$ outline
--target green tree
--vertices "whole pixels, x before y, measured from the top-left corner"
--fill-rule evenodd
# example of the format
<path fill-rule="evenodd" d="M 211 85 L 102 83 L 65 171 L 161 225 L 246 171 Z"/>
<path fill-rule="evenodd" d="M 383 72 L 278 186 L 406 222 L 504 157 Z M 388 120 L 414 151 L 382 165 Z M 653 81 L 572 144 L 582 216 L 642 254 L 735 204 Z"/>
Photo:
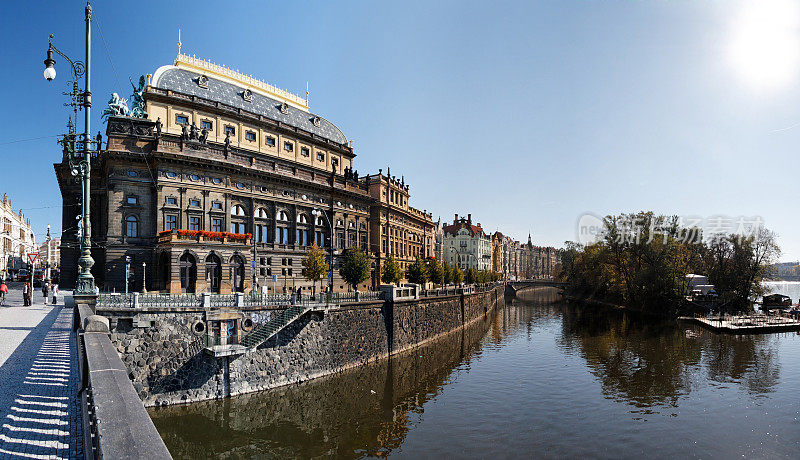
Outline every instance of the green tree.
<path fill-rule="evenodd" d="M 423 285 L 428 281 L 428 271 L 427 267 L 425 263 L 421 258 L 417 257 L 414 263 L 408 267 L 407 272 L 407 278 L 409 282 L 418 284 Z"/>
<path fill-rule="evenodd" d="M 440 285 L 443 283 L 444 275 L 444 269 L 441 263 L 435 258 L 432 257 L 428 259 L 428 272 L 430 281 L 434 283 Z"/>
<path fill-rule="evenodd" d="M 464 280 L 464 274 L 461 269 L 457 266 L 454 266 L 452 272 L 452 279 L 453 283 L 457 284 L 461 284 Z"/>
<path fill-rule="evenodd" d="M 472 268 L 468 268 L 466 272 L 465 281 L 468 284 L 472 284 L 476 282 L 476 270 Z"/>
<path fill-rule="evenodd" d="M 449 284 L 453 282 L 453 269 L 445 259 L 442 266 L 442 276 L 443 284 Z"/>
<path fill-rule="evenodd" d="M 303 274 L 305 278 L 313 283 L 315 287 L 317 282 L 324 273 L 326 273 L 326 263 L 324 251 L 315 244 L 307 250 L 305 257 L 302 261 L 302 266 L 304 267 Z"/>
<path fill-rule="evenodd" d="M 398 284 L 402 278 L 402 271 L 399 264 L 391 254 L 384 261 L 383 268 L 383 272 L 381 278 L 382 282 L 389 284 Z"/>
<path fill-rule="evenodd" d="M 357 246 L 348 249 L 344 252 L 339 272 L 343 279 L 356 290 L 358 285 L 369 278 L 370 274 L 370 262 L 368 256 Z"/>

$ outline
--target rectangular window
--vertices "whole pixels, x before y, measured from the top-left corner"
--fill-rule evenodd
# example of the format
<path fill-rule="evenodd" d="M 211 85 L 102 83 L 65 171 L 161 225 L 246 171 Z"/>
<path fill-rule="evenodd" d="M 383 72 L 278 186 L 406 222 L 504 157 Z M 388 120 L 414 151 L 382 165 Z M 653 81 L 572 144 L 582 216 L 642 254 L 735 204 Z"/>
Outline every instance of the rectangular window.
<path fill-rule="evenodd" d="M 256 234 L 257 242 L 262 243 L 268 243 L 268 226 L 260 224 L 256 226 Z M 264 259 L 262 257 L 262 265 Z"/>
<path fill-rule="evenodd" d="M 231 225 L 231 233 L 241 234 L 245 234 L 246 232 L 246 228 L 245 223 L 241 222 L 232 222 Z"/>
<path fill-rule="evenodd" d="M 134 195 L 129 195 L 127 198 L 127 204 L 134 204 L 132 205 L 138 204 L 138 197 Z"/>
<path fill-rule="evenodd" d="M 264 277 L 265 275 L 266 277 L 266 269 L 262 268 L 260 268 L 260 276 Z"/>
<path fill-rule="evenodd" d="M 288 271 L 288 276 L 293 276 L 292 273 L 292 268 L 290 268 L 286 271 Z"/>
<path fill-rule="evenodd" d="M 317 153 L 317 160 L 323 162 L 325 161 L 325 157 L 324 153 Z"/>
<path fill-rule="evenodd" d="M 191 199 L 190 202 L 190 206 L 193 207 L 200 207 L 200 200 L 196 199 Z"/>
<path fill-rule="evenodd" d="M 165 216 L 165 230 L 173 230 L 177 228 L 177 215 L 171 214 L 169 214 Z"/>
<path fill-rule="evenodd" d="M 292 152 L 294 146 L 292 142 L 287 141 L 285 142 L 284 143 L 284 150 L 288 152 Z"/>
<path fill-rule="evenodd" d="M 338 159 L 334 158 L 331 161 L 331 165 L 335 167 L 338 166 Z"/>
<path fill-rule="evenodd" d="M 213 220 L 212 218 L 212 231 L 215 232 L 222 232 L 223 228 L 222 219 L 218 218 L 214 218 Z"/>
<path fill-rule="evenodd" d="M 201 230 L 200 229 L 200 217 L 198 216 L 191 216 L 189 219 L 189 229 L 195 231 Z"/>
<path fill-rule="evenodd" d="M 235 127 L 228 125 L 229 126 L 225 126 L 225 134 L 230 134 L 231 136 L 235 136 L 235 131 L 236 133 Z"/>
<path fill-rule="evenodd" d="M 176 124 L 183 125 L 188 125 L 189 121 L 189 120 L 188 116 L 182 115 L 176 115 Z"/>
<path fill-rule="evenodd" d="M 305 157 L 309 157 L 310 156 L 310 152 L 309 148 L 305 147 L 302 147 L 301 150 L 301 155 Z"/>
<path fill-rule="evenodd" d="M 344 249 L 344 233 L 342 232 L 338 232 L 337 234 L 336 247 L 340 249 Z"/>
<path fill-rule="evenodd" d="M 213 124 L 212 122 L 207 120 L 203 120 L 201 123 L 201 128 L 203 128 L 210 131 L 213 129 Z"/>
<path fill-rule="evenodd" d="M 267 136 L 265 139 L 265 144 L 270 147 L 275 147 L 276 143 L 275 138 L 271 136 Z"/>
<path fill-rule="evenodd" d="M 169 205 L 175 205 L 177 204 L 177 200 L 176 197 L 167 197 L 166 200 L 166 204 Z"/>
<path fill-rule="evenodd" d="M 252 131 L 247 131 L 245 137 L 247 141 L 254 142 L 256 141 L 256 133 Z"/>
<path fill-rule="evenodd" d="M 277 243 L 280 244 L 288 244 L 288 239 L 289 229 L 284 227 L 278 227 L 277 230 Z"/>
<path fill-rule="evenodd" d="M 212 205 L 212 209 L 217 210 L 222 210 L 222 203 L 220 202 L 213 202 Z"/>

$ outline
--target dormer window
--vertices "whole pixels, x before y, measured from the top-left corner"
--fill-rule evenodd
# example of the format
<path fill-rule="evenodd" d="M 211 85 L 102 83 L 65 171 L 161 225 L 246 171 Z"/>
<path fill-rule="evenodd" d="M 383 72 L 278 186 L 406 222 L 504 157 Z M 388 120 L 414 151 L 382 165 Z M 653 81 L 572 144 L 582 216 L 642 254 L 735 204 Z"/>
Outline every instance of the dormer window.
<path fill-rule="evenodd" d="M 252 102 L 252 94 L 251 90 L 247 89 L 244 89 L 242 93 L 242 96 L 244 100 L 248 102 Z"/>
<path fill-rule="evenodd" d="M 285 102 L 281 104 L 281 105 L 279 108 L 281 113 L 284 114 L 288 114 L 289 112 L 289 107 L 287 103 Z"/>
<path fill-rule="evenodd" d="M 275 138 L 271 136 L 267 136 L 266 138 L 265 136 L 265 144 L 269 147 L 275 147 L 276 143 Z"/>
<path fill-rule="evenodd" d="M 301 155 L 304 157 L 309 157 L 310 155 L 310 149 L 307 147 L 302 147 L 301 150 Z"/>
<path fill-rule="evenodd" d="M 188 116 L 184 115 L 176 114 L 176 124 L 183 125 L 187 125 L 189 124 L 189 120 Z"/>
<path fill-rule="evenodd" d="M 321 162 L 324 162 L 325 160 L 325 154 L 323 153 L 317 153 L 317 160 Z"/>
<path fill-rule="evenodd" d="M 234 126 L 227 125 L 226 127 L 225 125 L 225 134 L 229 134 L 231 136 L 235 136 L 236 130 Z"/>
<path fill-rule="evenodd" d="M 192 181 L 198 181 L 200 180 L 200 176 L 195 174 L 192 174 L 187 177 Z"/>
<path fill-rule="evenodd" d="M 245 135 L 246 140 L 251 142 L 255 142 L 256 140 L 256 133 L 252 131 L 247 131 Z"/>
<path fill-rule="evenodd" d="M 201 75 L 196 80 L 199 87 L 207 89 L 208 87 L 208 79 L 205 75 Z"/>
<path fill-rule="evenodd" d="M 212 121 L 204 120 L 201 123 L 201 128 L 205 129 L 209 131 L 213 130 L 213 123 Z"/>
<path fill-rule="evenodd" d="M 315 127 L 320 127 L 321 123 L 321 119 L 319 116 L 315 116 L 312 118 L 312 122 Z"/>

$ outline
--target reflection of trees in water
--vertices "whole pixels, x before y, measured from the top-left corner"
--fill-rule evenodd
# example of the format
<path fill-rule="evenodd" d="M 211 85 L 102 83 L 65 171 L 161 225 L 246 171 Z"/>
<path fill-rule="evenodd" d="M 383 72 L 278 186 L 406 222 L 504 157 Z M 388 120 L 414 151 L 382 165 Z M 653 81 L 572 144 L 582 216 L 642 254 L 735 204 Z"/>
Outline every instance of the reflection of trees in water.
<path fill-rule="evenodd" d="M 719 382 L 734 382 L 741 383 L 748 392 L 754 394 L 760 394 L 772 392 L 779 379 L 780 369 L 777 350 L 778 335 L 739 335 L 715 334 L 704 331 L 705 340 L 704 345 L 705 350 L 703 360 L 704 364 L 708 371 L 709 379 Z"/>
<path fill-rule="evenodd" d="M 452 377 L 454 367 L 468 368 L 470 362 L 479 352 L 481 340 L 502 309 L 491 317 L 478 321 L 464 331 L 457 331 L 435 342 L 390 359 L 305 383 L 218 401 L 207 401 L 184 406 L 174 406 L 152 410 L 151 415 L 174 458 L 237 457 L 267 456 L 284 457 L 308 457 L 329 456 L 351 458 L 366 456 L 384 456 L 399 447 L 410 428 L 413 414 L 421 414 L 425 403 L 439 394 Z"/>
<path fill-rule="evenodd" d="M 701 356 L 699 341 L 686 337 L 682 330 L 671 324 L 655 320 L 638 318 L 620 311 L 610 310 L 599 311 L 574 305 L 566 305 L 563 310 L 563 323 L 560 345 L 576 351 L 585 359 L 590 370 L 601 381 L 605 395 L 627 401 L 639 407 L 648 407 L 654 405 L 675 405 L 680 395 L 690 392 L 691 382 L 685 371 L 686 367 L 698 362 Z"/>
<path fill-rule="evenodd" d="M 650 407 L 655 405 L 676 406 L 680 397 L 690 392 L 700 378 L 691 371 L 701 365 L 707 369 L 707 378 L 717 381 L 742 382 L 747 391 L 761 393 L 768 391 L 777 382 L 779 371 L 776 346 L 768 337 L 759 335 L 743 336 L 719 335 L 699 328 L 616 310 L 596 309 L 566 303 L 563 308 L 563 325 L 559 345 L 580 355 L 586 362 L 591 371 L 602 383 L 604 394 L 630 403 L 638 407 Z"/>

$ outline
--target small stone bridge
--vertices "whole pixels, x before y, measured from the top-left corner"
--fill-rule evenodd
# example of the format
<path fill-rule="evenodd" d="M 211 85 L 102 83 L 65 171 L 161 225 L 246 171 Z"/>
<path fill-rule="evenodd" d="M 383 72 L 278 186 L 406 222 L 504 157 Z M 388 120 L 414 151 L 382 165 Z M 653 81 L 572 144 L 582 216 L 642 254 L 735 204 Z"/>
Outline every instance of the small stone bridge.
<path fill-rule="evenodd" d="M 554 287 L 562 290 L 567 287 L 567 283 L 553 280 L 535 279 L 529 280 L 511 281 L 506 284 L 506 292 L 510 294 L 516 295 L 517 292 L 527 289 L 537 287 Z"/>

